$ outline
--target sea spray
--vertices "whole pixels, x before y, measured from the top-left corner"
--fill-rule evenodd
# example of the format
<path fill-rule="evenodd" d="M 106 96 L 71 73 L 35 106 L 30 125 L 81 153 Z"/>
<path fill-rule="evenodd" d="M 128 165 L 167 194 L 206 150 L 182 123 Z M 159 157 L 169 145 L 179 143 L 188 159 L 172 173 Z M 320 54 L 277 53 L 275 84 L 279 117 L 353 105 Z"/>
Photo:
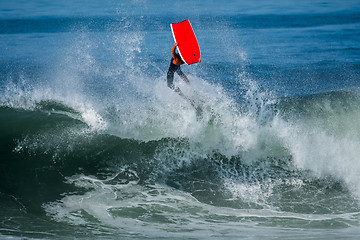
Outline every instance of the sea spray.
<path fill-rule="evenodd" d="M 190 74 L 192 81 L 191 87 L 178 83 L 185 93 L 196 100 L 202 109 L 202 116 L 198 117 L 195 109 L 165 86 L 163 77 L 153 79 L 141 72 L 142 64 L 134 63 L 134 54 L 140 53 L 141 35 L 136 34 L 130 38 L 126 35 L 109 38 L 113 50 L 118 45 L 118 50 L 113 54 L 123 59 L 112 66 L 116 70 L 104 80 L 114 78 L 109 83 L 113 86 L 119 83 L 118 92 L 110 91 L 110 98 L 103 93 L 97 93 L 88 82 L 95 81 L 98 75 L 103 71 L 110 73 L 97 63 L 93 50 L 102 47 L 94 43 L 82 32 L 78 41 L 88 40 L 86 45 L 74 44 L 64 56 L 65 61 L 61 64 L 62 68 L 44 84 L 32 84 L 28 87 L 25 78 L 20 85 L 9 83 L 2 98 L 3 105 L 31 110 L 41 102 L 51 101 L 68 106 L 80 114 L 80 119 L 94 129 L 122 138 L 134 139 L 147 142 L 167 138 L 179 138 L 189 142 L 191 150 L 187 156 L 187 162 L 192 162 L 193 156 L 211 156 L 214 151 L 230 159 L 234 157 L 245 163 L 252 164 L 270 157 L 284 157 L 295 164 L 299 169 L 308 170 L 319 176 L 333 175 L 347 184 L 357 193 L 357 174 L 353 162 L 357 154 L 357 141 L 336 138 L 317 128 L 313 129 L 305 124 L 299 124 L 295 114 L 299 114 L 301 120 L 301 112 L 294 114 L 295 118 L 289 118 L 277 110 L 278 103 L 271 93 L 260 90 L 253 79 L 240 74 L 240 87 L 246 91 L 239 103 L 228 97 L 225 90 L 220 86 L 208 83 L 202 79 Z M 339 169 L 339 158 L 344 162 Z M 349 174 L 344 174 L 353 168 L 355 170 Z M 64 79 L 66 84 L 60 84 Z M 324 150 L 318 152 L 315 148 Z M 125 39 L 134 39 L 129 42 Z M 135 95 L 137 100 L 132 101 Z M 51 85 L 57 86 L 51 89 Z"/>

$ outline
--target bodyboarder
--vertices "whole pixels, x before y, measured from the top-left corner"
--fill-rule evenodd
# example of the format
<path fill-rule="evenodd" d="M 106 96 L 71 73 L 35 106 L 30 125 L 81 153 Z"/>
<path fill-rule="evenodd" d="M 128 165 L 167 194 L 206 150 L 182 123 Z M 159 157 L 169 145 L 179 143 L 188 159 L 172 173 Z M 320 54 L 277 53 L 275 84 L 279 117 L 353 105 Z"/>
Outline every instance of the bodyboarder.
<path fill-rule="evenodd" d="M 179 88 L 175 86 L 173 82 L 174 80 L 174 76 L 175 72 L 179 75 L 182 80 L 188 84 L 190 84 L 190 83 L 187 77 L 182 71 L 180 67 L 180 65 L 184 64 L 179 54 L 175 51 L 178 44 L 176 41 L 172 49 L 172 56 L 167 74 L 167 86 L 176 92 L 181 96 L 185 97 L 184 95 Z"/>

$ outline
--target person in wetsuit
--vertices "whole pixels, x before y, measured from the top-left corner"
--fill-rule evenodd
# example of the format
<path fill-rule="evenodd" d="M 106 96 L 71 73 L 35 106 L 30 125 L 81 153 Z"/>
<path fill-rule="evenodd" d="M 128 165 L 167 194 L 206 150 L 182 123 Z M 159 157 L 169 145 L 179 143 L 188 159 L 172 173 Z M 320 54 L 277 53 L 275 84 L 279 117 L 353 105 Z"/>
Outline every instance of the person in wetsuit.
<path fill-rule="evenodd" d="M 180 78 L 188 84 L 190 84 L 190 83 L 187 77 L 182 71 L 180 67 L 181 64 L 184 64 L 179 54 L 175 52 L 175 50 L 178 45 L 177 41 L 173 46 L 172 51 L 172 57 L 169 68 L 167 74 L 167 86 L 179 94 L 179 95 L 184 96 L 180 89 L 174 85 L 173 80 L 174 82 L 174 77 L 175 71 L 180 77 Z"/>

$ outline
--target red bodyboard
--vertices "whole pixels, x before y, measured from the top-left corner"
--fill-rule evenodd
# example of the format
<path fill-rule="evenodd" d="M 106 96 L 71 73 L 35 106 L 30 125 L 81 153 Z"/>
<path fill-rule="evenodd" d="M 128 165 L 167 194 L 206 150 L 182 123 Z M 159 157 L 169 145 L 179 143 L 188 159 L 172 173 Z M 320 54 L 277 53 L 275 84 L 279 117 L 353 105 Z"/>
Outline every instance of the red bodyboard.
<path fill-rule="evenodd" d="M 178 43 L 178 51 L 183 61 L 188 65 L 202 61 L 201 60 L 201 55 L 199 46 L 195 34 L 189 21 L 190 20 L 185 20 L 185 21 L 178 23 L 174 23 L 170 24 L 172 32 L 174 39 L 174 41 Z"/>

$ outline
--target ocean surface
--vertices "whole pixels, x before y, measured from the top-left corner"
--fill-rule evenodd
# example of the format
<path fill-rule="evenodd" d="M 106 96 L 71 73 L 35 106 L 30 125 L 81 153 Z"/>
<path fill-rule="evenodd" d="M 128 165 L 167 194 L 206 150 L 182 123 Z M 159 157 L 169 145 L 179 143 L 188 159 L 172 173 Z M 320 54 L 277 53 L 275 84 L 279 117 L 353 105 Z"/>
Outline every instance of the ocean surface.
<path fill-rule="evenodd" d="M 258 0 L 220 1 L 185 0 L 179 1 L 121 0 L 90 1 L 0 0 L 0 239 L 358 239 L 360 234 L 360 1 L 354 0 Z M 202 63 L 181 66 L 191 83 L 186 85 L 176 74 L 174 83 L 195 103 L 195 107 L 166 86 L 166 75 L 174 42 L 169 24 L 189 19 L 196 34 L 202 54 Z"/>

